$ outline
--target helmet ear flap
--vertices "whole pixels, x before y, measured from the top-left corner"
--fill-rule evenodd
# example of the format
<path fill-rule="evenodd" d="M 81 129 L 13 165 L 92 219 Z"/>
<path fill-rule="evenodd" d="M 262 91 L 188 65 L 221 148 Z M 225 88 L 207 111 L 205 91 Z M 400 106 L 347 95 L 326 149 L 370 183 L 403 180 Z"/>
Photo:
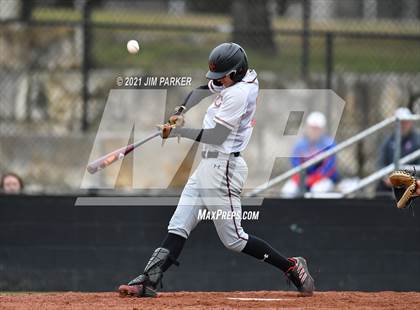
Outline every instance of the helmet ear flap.
<path fill-rule="evenodd" d="M 230 77 L 233 81 L 238 82 L 239 82 L 243 79 L 246 74 L 247 68 L 246 68 L 242 66 L 239 69 L 234 72 L 230 74 Z"/>

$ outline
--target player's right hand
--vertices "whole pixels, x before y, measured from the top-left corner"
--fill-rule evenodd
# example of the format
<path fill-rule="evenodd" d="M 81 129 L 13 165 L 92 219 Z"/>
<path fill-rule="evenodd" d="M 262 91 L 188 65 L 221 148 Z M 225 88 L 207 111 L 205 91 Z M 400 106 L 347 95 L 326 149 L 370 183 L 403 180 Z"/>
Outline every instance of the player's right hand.
<path fill-rule="evenodd" d="M 170 123 L 165 123 L 167 124 L 158 125 L 158 129 L 160 130 L 160 136 L 163 138 L 161 139 L 166 139 L 170 137 L 171 132 L 175 125 L 171 125 Z"/>

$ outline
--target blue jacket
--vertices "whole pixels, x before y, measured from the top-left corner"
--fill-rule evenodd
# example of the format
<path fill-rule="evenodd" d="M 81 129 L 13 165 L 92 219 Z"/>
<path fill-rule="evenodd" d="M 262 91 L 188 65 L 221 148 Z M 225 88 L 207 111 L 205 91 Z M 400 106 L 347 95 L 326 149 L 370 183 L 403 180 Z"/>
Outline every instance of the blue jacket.
<path fill-rule="evenodd" d="M 309 140 L 305 137 L 301 138 L 296 144 L 292 153 L 291 162 L 292 166 L 295 167 L 303 163 L 317 155 L 322 151 L 333 148 L 336 144 L 332 138 L 324 135 L 315 143 L 311 144 Z M 308 188 L 318 181 L 324 178 L 330 178 L 335 184 L 338 180 L 338 174 L 336 164 L 336 156 L 333 155 L 316 164 L 309 167 L 306 171 L 306 184 Z M 292 179 L 299 183 L 299 175 L 295 175 Z"/>

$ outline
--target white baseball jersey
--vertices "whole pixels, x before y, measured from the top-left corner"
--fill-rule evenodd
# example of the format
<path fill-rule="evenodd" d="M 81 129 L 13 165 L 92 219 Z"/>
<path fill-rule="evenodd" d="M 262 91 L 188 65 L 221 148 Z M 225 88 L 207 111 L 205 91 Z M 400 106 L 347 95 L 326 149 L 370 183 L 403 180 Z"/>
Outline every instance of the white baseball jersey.
<path fill-rule="evenodd" d="M 256 106 L 259 87 L 256 72 L 249 69 L 242 81 L 226 88 L 222 86 L 215 86 L 211 79 L 208 85 L 211 92 L 219 94 L 208 108 L 203 121 L 203 129 L 215 128 L 216 122 L 232 130 L 226 140 L 222 145 L 212 145 L 204 144 L 203 150 L 216 150 L 226 154 L 243 151 L 248 144 L 252 134 L 253 128 L 252 120 L 256 110 Z"/>

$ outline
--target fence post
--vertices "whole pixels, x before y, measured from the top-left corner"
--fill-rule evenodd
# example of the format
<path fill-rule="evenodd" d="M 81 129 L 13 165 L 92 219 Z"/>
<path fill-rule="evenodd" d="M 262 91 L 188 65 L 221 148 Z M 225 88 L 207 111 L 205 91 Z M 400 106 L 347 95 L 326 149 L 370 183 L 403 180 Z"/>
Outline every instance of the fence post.
<path fill-rule="evenodd" d="M 23 22 L 29 22 L 32 18 L 32 10 L 34 5 L 33 1 L 23 1 L 19 4 L 21 4 L 21 10 L 20 17 Z"/>
<path fill-rule="evenodd" d="M 394 165 L 395 169 L 399 169 L 399 161 L 401 153 L 401 120 L 397 117 L 395 122 L 394 135 L 394 143 L 395 141 L 394 150 L 394 156 L 393 161 L 394 159 Z"/>
<path fill-rule="evenodd" d="M 306 192 L 306 170 L 304 169 L 299 172 L 299 192 L 298 197 L 304 197 Z"/>
<path fill-rule="evenodd" d="M 334 52 L 333 48 L 334 40 L 334 36 L 332 32 L 327 32 L 325 38 L 325 68 L 326 72 L 325 73 L 325 89 L 332 89 L 332 77 L 334 69 Z M 331 120 L 331 97 L 329 93 L 327 93 L 326 104 L 327 105 L 326 112 L 327 125 L 328 133 L 331 133 L 331 129 L 330 127 L 331 123 L 330 118 Z"/>
<path fill-rule="evenodd" d="M 301 73 L 302 79 L 306 81 L 308 77 L 309 66 L 310 44 L 310 23 L 311 5 L 310 0 L 302 0 L 302 31 L 303 29 L 302 36 L 302 44 Z"/>
<path fill-rule="evenodd" d="M 82 53 L 82 67 L 81 65 L 82 83 L 81 93 L 82 99 L 82 108 L 81 127 L 82 131 L 86 131 L 88 128 L 88 103 L 89 99 L 88 86 L 89 80 L 90 58 L 90 40 L 91 42 L 90 29 L 91 25 L 90 23 L 91 11 L 90 0 L 84 0 L 82 4 L 82 12 L 83 16 L 82 21 L 82 42 L 83 46 Z"/>
<path fill-rule="evenodd" d="M 329 32 L 327 34 L 326 32 L 325 42 L 325 46 L 326 50 L 325 53 L 326 59 L 325 57 L 326 78 L 326 82 L 325 86 L 327 89 L 331 89 L 332 85 L 332 76 L 334 68 L 333 41 L 334 37 L 333 33 Z"/>

